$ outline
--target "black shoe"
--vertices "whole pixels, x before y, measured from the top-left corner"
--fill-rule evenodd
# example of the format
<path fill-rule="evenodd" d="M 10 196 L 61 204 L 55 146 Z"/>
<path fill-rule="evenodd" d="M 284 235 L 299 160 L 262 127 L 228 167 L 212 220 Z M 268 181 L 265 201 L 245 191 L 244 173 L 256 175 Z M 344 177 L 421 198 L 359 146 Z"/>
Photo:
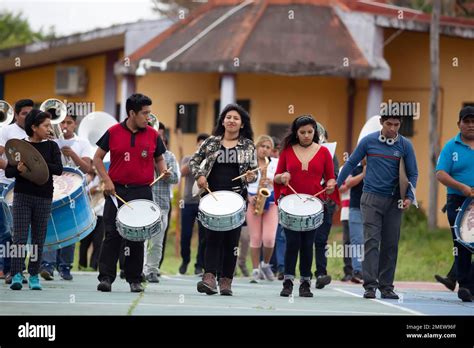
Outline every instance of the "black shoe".
<path fill-rule="evenodd" d="M 204 273 L 203 269 L 201 268 L 203 267 L 197 266 L 195 268 L 194 274 L 198 276 L 202 276 Z"/>
<path fill-rule="evenodd" d="M 284 297 L 288 297 L 292 294 L 293 288 L 293 284 L 292 280 L 288 279 L 285 279 L 283 283 L 283 288 L 281 292 L 280 291 L 280 296 Z"/>
<path fill-rule="evenodd" d="M 10 285 L 12 284 L 12 277 L 11 273 L 7 273 L 6 275 L 5 273 L 5 284 Z"/>
<path fill-rule="evenodd" d="M 362 274 L 361 272 L 355 271 L 352 276 L 351 278 L 351 282 L 358 284 L 359 284 L 363 283 L 363 279 Z"/>
<path fill-rule="evenodd" d="M 299 291 L 299 296 L 302 297 L 313 297 L 313 293 L 311 293 L 310 289 L 311 285 L 310 281 L 306 281 L 306 280 L 300 284 Z"/>
<path fill-rule="evenodd" d="M 106 280 L 102 280 L 98 285 L 97 290 L 103 292 L 111 292 L 111 282 L 109 280 L 105 279 Z"/>
<path fill-rule="evenodd" d="M 330 284 L 331 280 L 331 276 L 327 275 L 321 275 L 317 277 L 316 282 L 316 288 L 319 289 L 323 289 L 326 285 Z"/>
<path fill-rule="evenodd" d="M 120 272 L 120 279 L 125 279 L 125 272 L 126 271 L 122 270 Z"/>
<path fill-rule="evenodd" d="M 60 275 L 62 279 L 69 281 L 73 279 L 73 277 L 70 272 L 70 268 L 68 266 L 60 271 Z"/>
<path fill-rule="evenodd" d="M 365 290 L 363 297 L 368 299 L 372 299 L 376 298 L 376 290 L 374 289 L 369 289 Z"/>
<path fill-rule="evenodd" d="M 462 300 L 464 302 L 471 302 L 473 301 L 471 291 L 470 293 L 469 289 L 460 287 L 458 291 L 458 298 Z"/>
<path fill-rule="evenodd" d="M 399 297 L 393 290 L 389 289 L 390 290 L 381 290 L 381 298 L 384 299 L 399 299 Z"/>
<path fill-rule="evenodd" d="M 186 273 L 188 264 L 186 263 L 182 263 L 179 268 L 179 274 L 181 275 L 185 275 Z"/>
<path fill-rule="evenodd" d="M 278 274 L 277 279 L 281 281 L 282 280 L 284 280 L 284 272 L 278 272 Z"/>
<path fill-rule="evenodd" d="M 343 282 L 346 282 L 351 281 L 352 277 L 351 275 L 347 274 L 346 275 L 345 274 L 343 278 L 341 278 L 342 283 Z"/>
<path fill-rule="evenodd" d="M 130 283 L 130 286 L 131 292 L 144 292 L 144 289 L 142 285 L 140 284 L 142 283 Z"/>
<path fill-rule="evenodd" d="M 41 277 L 45 280 L 49 281 L 54 280 L 54 271 L 51 269 L 47 268 L 43 268 L 40 273 Z"/>
<path fill-rule="evenodd" d="M 444 285 L 447 288 L 452 291 L 454 291 L 456 287 L 456 280 L 454 280 L 448 277 L 443 277 L 439 275 L 435 275 L 435 279 L 440 283 Z"/>

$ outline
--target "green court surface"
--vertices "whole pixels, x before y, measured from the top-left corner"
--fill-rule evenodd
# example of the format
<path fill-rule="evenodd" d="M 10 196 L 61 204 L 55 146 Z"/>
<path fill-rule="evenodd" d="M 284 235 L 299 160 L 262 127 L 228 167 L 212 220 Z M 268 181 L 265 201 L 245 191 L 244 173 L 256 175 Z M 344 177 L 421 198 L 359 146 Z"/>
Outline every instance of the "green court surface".
<path fill-rule="evenodd" d="M 0 315 L 192 315 L 332 315 L 336 316 L 363 315 L 474 315 L 474 303 L 463 303 L 457 298 L 457 294 L 444 289 L 441 285 L 432 283 L 415 283 L 401 282 L 395 284 L 401 300 L 383 300 L 379 298 L 372 300 L 362 299 L 363 287 L 359 285 L 334 281 L 321 291 L 313 288 L 314 298 L 298 298 L 298 286 L 295 282 L 294 297 L 287 298 L 280 297 L 281 281 L 272 282 L 264 281 L 258 284 L 249 284 L 249 278 L 235 278 L 233 285 L 234 296 L 230 297 L 216 295 L 210 296 L 196 292 L 197 276 L 162 276 L 158 284 L 147 283 L 145 292 L 141 294 L 131 293 L 128 285 L 124 280 L 117 278 L 113 285 L 111 293 L 102 293 L 97 291 L 97 273 L 89 272 L 75 272 L 73 281 L 60 280 L 57 274 L 54 281 L 42 281 L 43 291 L 30 291 L 26 285 L 21 291 L 12 291 L 3 282 L 0 286 Z"/>

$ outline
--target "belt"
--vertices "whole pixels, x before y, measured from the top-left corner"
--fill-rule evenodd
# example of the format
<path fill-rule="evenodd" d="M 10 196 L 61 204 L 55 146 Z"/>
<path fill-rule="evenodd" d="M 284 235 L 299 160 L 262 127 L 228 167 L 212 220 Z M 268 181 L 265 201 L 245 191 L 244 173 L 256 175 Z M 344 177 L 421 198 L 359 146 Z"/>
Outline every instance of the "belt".
<path fill-rule="evenodd" d="M 114 183 L 114 185 L 118 187 L 131 188 L 142 188 L 149 187 L 149 185 L 139 185 L 131 184 L 127 184 L 123 185 L 125 184 Z"/>

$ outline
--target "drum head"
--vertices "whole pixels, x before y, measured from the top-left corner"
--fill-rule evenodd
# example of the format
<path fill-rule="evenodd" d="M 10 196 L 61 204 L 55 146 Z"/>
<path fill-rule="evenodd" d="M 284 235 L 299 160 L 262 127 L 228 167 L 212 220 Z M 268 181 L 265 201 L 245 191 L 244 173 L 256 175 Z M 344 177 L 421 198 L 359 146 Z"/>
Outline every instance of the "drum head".
<path fill-rule="evenodd" d="M 234 192 L 228 191 L 215 191 L 213 193 L 217 200 L 210 194 L 207 195 L 200 200 L 199 209 L 204 212 L 210 215 L 227 215 L 232 214 L 240 210 L 245 203 L 241 195 Z"/>
<path fill-rule="evenodd" d="M 323 210 L 323 204 L 319 199 L 307 194 L 298 194 L 303 199 L 300 199 L 296 194 L 292 194 L 282 198 L 279 202 L 279 207 L 286 212 L 293 215 L 300 216 L 306 216 L 316 214 Z M 305 203 L 306 198 L 312 200 L 307 200 Z"/>
<path fill-rule="evenodd" d="M 128 204 L 133 208 L 131 208 L 126 205 L 122 205 L 119 210 L 117 214 L 117 219 L 124 225 L 131 227 L 141 227 L 148 226 L 154 223 L 160 219 L 161 215 L 161 211 L 158 205 L 152 201 L 143 199 L 129 201 Z"/>
<path fill-rule="evenodd" d="M 53 202 L 64 198 L 70 195 L 80 188 L 83 183 L 83 175 L 75 169 L 71 168 L 65 167 L 61 176 L 53 176 L 53 183 L 54 187 L 53 196 Z"/>
<path fill-rule="evenodd" d="M 464 213 L 461 219 L 460 228 L 460 237 L 464 242 L 471 243 L 474 247 L 474 200 L 471 198 L 470 202 L 463 212 Z"/>

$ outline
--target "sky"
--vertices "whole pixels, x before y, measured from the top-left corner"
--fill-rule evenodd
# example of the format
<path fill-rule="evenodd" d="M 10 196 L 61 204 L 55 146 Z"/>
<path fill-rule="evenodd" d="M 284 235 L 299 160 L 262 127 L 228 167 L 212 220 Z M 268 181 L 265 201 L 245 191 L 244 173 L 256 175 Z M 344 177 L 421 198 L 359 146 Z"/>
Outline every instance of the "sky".
<path fill-rule="evenodd" d="M 55 25 L 56 36 L 63 36 L 95 29 L 100 28 L 108 27 L 114 24 L 128 23 L 137 21 L 141 19 L 149 20 L 159 18 L 152 10 L 152 0 L 42 0 L 0 0 L 0 11 L 6 9 L 15 12 L 22 11 L 25 18 L 27 18 L 33 30 L 37 31 L 42 27 L 47 32 L 50 25 Z"/>

